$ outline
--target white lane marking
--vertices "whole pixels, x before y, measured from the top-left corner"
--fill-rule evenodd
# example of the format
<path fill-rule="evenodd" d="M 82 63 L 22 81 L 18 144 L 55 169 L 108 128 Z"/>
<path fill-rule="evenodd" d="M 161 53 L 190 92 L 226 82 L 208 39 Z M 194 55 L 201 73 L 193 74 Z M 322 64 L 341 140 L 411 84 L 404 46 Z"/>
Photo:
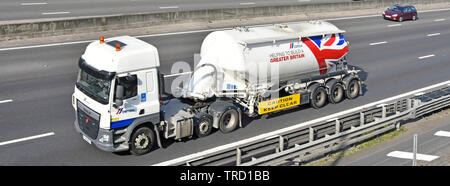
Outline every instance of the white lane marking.
<path fill-rule="evenodd" d="M 182 73 L 172 74 L 168 75 L 164 75 L 164 78 L 176 76 L 185 75 L 193 73 L 191 72 L 184 72 Z"/>
<path fill-rule="evenodd" d="M 435 33 L 431 34 L 428 34 L 427 37 L 437 36 L 441 34 L 439 33 Z"/>
<path fill-rule="evenodd" d="M 389 153 L 388 152 L 387 156 L 392 157 L 404 159 L 413 159 L 413 153 L 409 152 L 398 151 L 394 151 Z M 418 160 L 427 161 L 433 161 L 435 159 L 439 158 L 439 156 L 430 155 L 422 154 L 417 153 L 416 155 L 416 159 Z"/>
<path fill-rule="evenodd" d="M 312 0 L 297 0 L 297 2 L 310 2 Z"/>
<path fill-rule="evenodd" d="M 164 7 L 159 7 L 159 9 L 177 9 L 180 7 L 176 6 L 168 6 Z"/>
<path fill-rule="evenodd" d="M 379 16 L 378 14 L 376 15 L 372 15 L 356 16 L 346 17 L 340 18 L 336 18 L 322 19 L 320 20 L 328 21 L 343 20 L 351 19 L 366 18 L 371 17 L 375 17 Z"/>
<path fill-rule="evenodd" d="M 433 57 L 436 55 L 432 54 L 430 55 L 429 55 L 418 57 L 419 59 L 423 59 Z"/>
<path fill-rule="evenodd" d="M 252 2 L 247 2 L 245 3 L 240 3 L 240 5 L 253 5 L 257 3 Z"/>
<path fill-rule="evenodd" d="M 445 137 L 450 137 L 450 132 L 446 131 L 439 131 L 437 132 L 433 135 Z"/>
<path fill-rule="evenodd" d="M 46 13 L 42 13 L 42 15 L 55 15 L 64 14 L 68 14 L 71 12 L 44 12 Z"/>
<path fill-rule="evenodd" d="M 368 44 L 372 46 L 373 45 L 385 44 L 389 42 L 386 41 L 383 41 L 381 42 L 372 43 Z"/>
<path fill-rule="evenodd" d="M 401 26 L 401 24 L 390 24 L 392 25 L 387 25 L 387 27 L 392 27 Z"/>
<path fill-rule="evenodd" d="M 436 22 L 445 21 L 447 19 L 435 19 L 437 20 L 433 20 Z"/>
<path fill-rule="evenodd" d="M 45 5 L 49 3 L 46 2 L 40 2 L 36 3 L 20 3 L 20 5 L 25 6 L 41 5 Z"/>
<path fill-rule="evenodd" d="M 2 103 L 6 103 L 14 101 L 11 99 L 7 99 L 9 100 L 4 100 L 0 101 L 0 105 Z"/>
<path fill-rule="evenodd" d="M 54 132 L 50 132 L 48 133 L 42 134 L 28 137 L 12 140 L 4 142 L 1 142 L 0 145 L 1 146 L 10 144 L 15 143 L 31 140 L 39 138 L 41 138 L 54 135 L 56 134 Z"/>
<path fill-rule="evenodd" d="M 361 110 L 365 108 L 371 107 L 377 105 L 388 102 L 404 97 L 408 96 L 431 89 L 449 84 L 450 80 L 432 85 L 395 96 L 378 101 L 343 111 L 320 118 L 315 119 L 284 128 L 278 130 L 263 134 L 224 145 L 202 151 L 177 158 L 156 164 L 153 166 L 165 166 L 187 161 L 187 160 L 196 158 L 201 156 L 205 156 L 212 153 L 226 149 L 235 148 L 248 143 L 259 140 L 269 137 L 282 134 L 296 129 L 316 123 L 329 120 L 347 114 Z"/>
<path fill-rule="evenodd" d="M 0 51 L 16 50 L 21 49 L 39 48 L 44 47 L 57 46 L 66 45 L 75 44 L 86 43 L 94 41 L 95 40 L 86 40 L 84 41 L 80 41 L 70 42 L 60 43 L 48 44 L 38 45 L 28 46 L 18 47 L 4 48 L 0 49 Z"/>
<path fill-rule="evenodd" d="M 21 49 L 25 49 L 36 48 L 45 47 L 58 46 L 65 45 L 78 44 L 91 42 L 96 40 L 86 40 L 82 41 L 77 41 L 60 43 L 46 44 L 38 45 L 26 46 L 16 47 L 4 48 L 0 48 L 0 51 L 16 50 Z M 138 38 L 149 37 L 164 36 L 177 35 L 195 33 L 207 32 L 212 31 L 216 31 L 230 29 L 230 27 L 226 28 L 209 29 L 199 30 L 188 31 L 178 32 L 167 33 L 157 34 L 153 34 L 145 35 L 133 36 Z M 352 16 L 348 17 L 336 18 L 323 19 L 321 20 L 328 21 L 344 20 L 374 17 L 381 16 L 377 14 L 374 15 Z M 418 11 L 419 13 L 424 12 L 449 11 L 450 9 L 450 8 L 446 9 L 439 9 L 422 11 Z M 260 25 L 253 25 L 254 27 L 271 25 L 273 24 L 262 24 Z M 286 22 L 289 23 L 295 23 L 293 22 Z"/>
<path fill-rule="evenodd" d="M 450 8 L 444 8 L 446 9 L 441 9 L 427 10 L 418 11 L 419 13 L 422 12 L 431 12 L 442 11 L 446 11 L 450 10 Z"/>

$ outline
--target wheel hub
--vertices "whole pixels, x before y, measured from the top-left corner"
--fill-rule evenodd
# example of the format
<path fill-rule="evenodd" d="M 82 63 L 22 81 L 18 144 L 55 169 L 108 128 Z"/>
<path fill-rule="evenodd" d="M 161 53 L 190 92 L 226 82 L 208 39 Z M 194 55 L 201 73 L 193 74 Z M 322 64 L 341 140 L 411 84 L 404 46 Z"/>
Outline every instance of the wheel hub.
<path fill-rule="evenodd" d="M 140 149 L 144 149 L 148 147 L 149 141 L 148 137 L 144 134 L 140 134 L 135 140 L 135 144 L 136 148 Z"/>
<path fill-rule="evenodd" d="M 207 122 L 201 122 L 199 125 L 200 132 L 202 133 L 206 133 L 208 131 L 209 127 Z"/>

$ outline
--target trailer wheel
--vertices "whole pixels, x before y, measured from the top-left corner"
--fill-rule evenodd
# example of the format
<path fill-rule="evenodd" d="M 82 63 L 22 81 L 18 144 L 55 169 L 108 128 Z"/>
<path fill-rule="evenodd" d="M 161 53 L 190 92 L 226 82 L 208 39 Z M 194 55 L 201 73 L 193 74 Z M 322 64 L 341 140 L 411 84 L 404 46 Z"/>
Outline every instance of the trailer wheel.
<path fill-rule="evenodd" d="M 200 137 L 204 137 L 209 135 L 211 133 L 213 126 L 213 121 L 211 117 L 211 116 L 204 114 L 206 115 L 202 115 L 197 121 L 198 125 L 196 125 L 195 130 L 196 136 L 200 138 Z"/>
<path fill-rule="evenodd" d="M 219 121 L 219 127 L 222 133 L 228 133 L 232 131 L 238 126 L 239 120 L 239 112 L 238 112 L 236 107 L 230 106 L 232 107 L 228 107 L 223 113 Z"/>
<path fill-rule="evenodd" d="M 342 84 L 337 82 L 336 82 L 332 84 L 329 90 L 328 99 L 331 103 L 335 104 L 341 102 L 344 98 L 344 88 Z"/>
<path fill-rule="evenodd" d="M 323 107 L 326 103 L 327 97 L 327 93 L 324 87 L 323 86 L 319 86 L 313 90 L 311 100 L 311 106 L 316 109 Z"/>
<path fill-rule="evenodd" d="M 134 155 L 142 155 L 147 153 L 151 151 L 155 143 L 155 139 L 153 130 L 149 128 L 144 126 L 137 129 L 132 133 L 130 140 L 130 153 Z"/>
<path fill-rule="evenodd" d="M 346 92 L 345 90 L 346 94 L 346 97 L 349 99 L 354 99 L 359 96 L 360 90 L 360 85 L 358 81 L 358 79 L 354 78 L 356 79 L 352 79 L 347 85 Z"/>

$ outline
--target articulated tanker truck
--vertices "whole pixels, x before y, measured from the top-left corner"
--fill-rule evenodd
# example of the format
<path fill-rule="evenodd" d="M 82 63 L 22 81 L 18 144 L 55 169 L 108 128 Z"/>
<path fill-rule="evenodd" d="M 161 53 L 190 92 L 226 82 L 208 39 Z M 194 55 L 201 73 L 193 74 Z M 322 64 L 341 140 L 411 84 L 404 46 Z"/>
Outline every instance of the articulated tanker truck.
<path fill-rule="evenodd" d="M 228 133 L 241 126 L 242 116 L 254 117 L 274 113 L 308 104 L 317 109 L 325 106 L 327 102 L 335 104 L 345 99 L 355 99 L 361 92 L 361 82 L 357 70 L 348 68 L 346 59 L 349 49 L 348 43 L 343 35 L 344 31 L 327 22 L 319 21 L 306 21 L 297 23 L 259 27 L 239 27 L 210 33 L 204 40 L 201 47 L 200 60 L 190 78 L 187 86 L 177 89 L 179 97 L 162 100 L 164 93 L 164 75 L 159 72 L 160 61 L 157 48 L 141 40 L 129 36 L 125 36 L 103 39 L 90 43 L 79 61 L 79 73 L 72 99 L 72 104 L 76 112 L 75 128 L 89 144 L 93 144 L 102 150 L 115 152 L 128 150 L 135 155 L 145 154 L 157 145 L 162 148 L 160 140 L 172 138 L 179 140 L 183 138 L 195 136 L 202 137 L 207 136 L 215 128 L 224 133 Z"/>

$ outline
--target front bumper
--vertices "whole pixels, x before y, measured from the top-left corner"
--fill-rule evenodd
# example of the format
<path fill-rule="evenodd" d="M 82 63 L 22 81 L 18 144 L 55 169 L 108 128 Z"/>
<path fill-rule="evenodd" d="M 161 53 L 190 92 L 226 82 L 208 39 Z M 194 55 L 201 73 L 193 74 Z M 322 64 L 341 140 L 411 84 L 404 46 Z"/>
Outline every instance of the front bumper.
<path fill-rule="evenodd" d="M 115 146 L 113 143 L 113 131 L 111 130 L 107 130 L 100 128 L 98 132 L 97 139 L 93 139 L 83 132 L 80 128 L 78 123 L 78 119 L 76 116 L 74 124 L 76 131 L 81 134 L 86 138 L 87 138 L 91 141 L 93 145 L 100 149 L 104 151 L 111 152 L 117 152 L 124 151 L 128 150 L 128 147 L 120 146 L 115 147 Z M 108 140 L 108 141 L 101 142 L 100 140 L 103 136 L 107 136 Z"/>
<path fill-rule="evenodd" d="M 385 19 L 394 20 L 398 20 L 399 16 L 392 17 L 394 16 L 390 15 L 386 15 L 382 14 L 382 17 Z"/>

